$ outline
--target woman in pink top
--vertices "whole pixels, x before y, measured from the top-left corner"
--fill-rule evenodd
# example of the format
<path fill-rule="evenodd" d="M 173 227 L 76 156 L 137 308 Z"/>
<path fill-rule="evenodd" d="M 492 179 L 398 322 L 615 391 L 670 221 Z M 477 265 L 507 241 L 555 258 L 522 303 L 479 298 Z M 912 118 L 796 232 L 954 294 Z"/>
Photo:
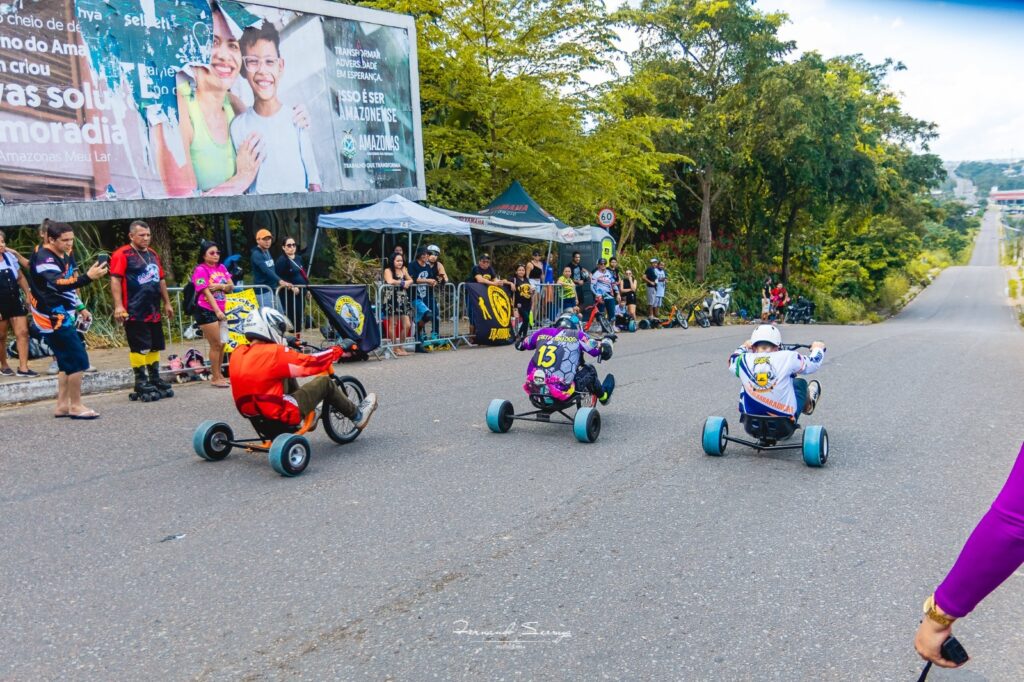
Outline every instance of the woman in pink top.
<path fill-rule="evenodd" d="M 217 244 L 204 239 L 200 247 L 198 264 L 191 275 L 196 294 L 196 302 L 194 317 L 209 345 L 209 350 L 212 376 L 211 385 L 226 388 L 230 385 L 222 374 L 223 350 L 227 335 L 225 304 L 226 294 L 233 292 L 233 282 L 227 270 L 220 262 L 220 254 Z"/>

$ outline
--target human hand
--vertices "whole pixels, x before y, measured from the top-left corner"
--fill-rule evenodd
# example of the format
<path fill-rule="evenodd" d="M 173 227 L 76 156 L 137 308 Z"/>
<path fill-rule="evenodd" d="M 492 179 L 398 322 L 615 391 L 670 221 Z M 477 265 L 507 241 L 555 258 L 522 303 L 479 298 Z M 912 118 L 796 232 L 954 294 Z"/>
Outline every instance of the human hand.
<path fill-rule="evenodd" d="M 107 263 L 94 263 L 89 269 L 86 274 L 90 280 L 97 280 L 108 274 L 109 270 Z"/>
<path fill-rule="evenodd" d="M 254 132 L 249 134 L 236 151 L 236 174 L 250 181 L 255 178 L 264 157 L 262 141 L 260 135 Z"/>
<path fill-rule="evenodd" d="M 80 319 L 84 322 L 88 324 L 92 321 L 93 317 L 90 311 L 86 309 L 82 309 L 84 310 L 79 311 L 78 315 Z"/>
<path fill-rule="evenodd" d="M 174 310 L 173 306 L 169 303 L 165 303 L 164 308 L 164 313 L 168 320 L 172 320 L 174 317 Z"/>
<path fill-rule="evenodd" d="M 122 305 L 116 306 L 113 314 L 115 321 L 119 322 L 123 322 L 127 320 L 129 316 L 128 312 L 126 310 Z"/>
<path fill-rule="evenodd" d="M 222 321 L 220 322 L 226 321 L 226 316 L 224 312 L 218 309 L 215 314 L 218 321 Z"/>
<path fill-rule="evenodd" d="M 297 127 L 303 129 L 309 129 L 311 124 L 311 119 L 308 111 L 303 104 L 298 104 L 292 107 L 293 116 L 292 119 L 292 123 Z M 319 185 L 317 190 L 310 190 L 313 191 L 319 191 Z"/>
<path fill-rule="evenodd" d="M 752 350 L 753 346 L 752 342 L 749 340 L 747 340 L 740 346 L 746 350 Z"/>
<path fill-rule="evenodd" d="M 942 657 L 941 648 L 946 639 L 952 635 L 952 626 L 943 626 L 927 617 L 924 617 L 916 633 L 914 643 L 915 649 L 921 658 L 941 667 L 950 668 L 960 667 L 959 665 Z"/>
<path fill-rule="evenodd" d="M 824 342 L 819 341 L 815 341 L 810 345 L 810 349 L 812 352 L 818 350 L 825 350 L 826 346 Z"/>

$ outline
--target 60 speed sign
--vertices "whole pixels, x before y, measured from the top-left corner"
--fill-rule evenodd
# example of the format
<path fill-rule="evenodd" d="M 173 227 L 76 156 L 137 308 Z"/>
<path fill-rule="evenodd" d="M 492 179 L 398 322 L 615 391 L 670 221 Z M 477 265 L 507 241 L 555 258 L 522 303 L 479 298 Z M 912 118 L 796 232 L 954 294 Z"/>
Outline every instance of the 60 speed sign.
<path fill-rule="evenodd" d="M 616 215 L 612 208 L 603 208 L 598 213 L 597 218 L 598 224 L 602 227 L 607 229 L 612 227 L 615 223 L 616 219 Z"/>

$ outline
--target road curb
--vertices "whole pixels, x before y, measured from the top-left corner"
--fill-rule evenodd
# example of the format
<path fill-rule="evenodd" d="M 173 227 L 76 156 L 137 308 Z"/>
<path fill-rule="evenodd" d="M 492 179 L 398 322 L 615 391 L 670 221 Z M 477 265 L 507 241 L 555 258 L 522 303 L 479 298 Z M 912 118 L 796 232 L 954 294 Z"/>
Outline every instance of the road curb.
<path fill-rule="evenodd" d="M 36 379 L 23 381 L 7 382 L 0 384 L 0 404 L 21 403 L 52 399 L 57 398 L 57 377 L 49 377 L 44 379 Z M 125 389 L 134 386 L 134 375 L 130 369 L 121 369 L 84 374 L 81 393 L 85 395 Z"/>

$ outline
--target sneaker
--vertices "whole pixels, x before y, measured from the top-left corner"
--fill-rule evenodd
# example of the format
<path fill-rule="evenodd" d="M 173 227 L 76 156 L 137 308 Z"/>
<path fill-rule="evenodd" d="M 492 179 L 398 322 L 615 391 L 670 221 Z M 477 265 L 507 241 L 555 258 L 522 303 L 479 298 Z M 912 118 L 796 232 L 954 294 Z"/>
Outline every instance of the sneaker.
<path fill-rule="evenodd" d="M 24 371 L 19 369 L 15 374 L 19 377 L 27 377 L 31 378 L 39 376 L 39 373 L 30 368 Z"/>
<path fill-rule="evenodd" d="M 614 375 L 608 373 L 602 385 L 603 389 L 603 393 L 599 398 L 599 402 L 603 405 L 608 404 L 615 387 L 615 380 Z"/>
<path fill-rule="evenodd" d="M 814 411 L 817 401 L 820 397 L 821 391 L 820 383 L 814 380 L 809 383 L 808 388 L 807 404 L 804 406 L 803 413 L 810 416 Z"/>
<path fill-rule="evenodd" d="M 0 375 L 7 376 L 14 376 L 15 372 L 11 369 L 9 367 L 0 369 Z"/>
<path fill-rule="evenodd" d="M 47 371 L 47 375 L 55 375 L 59 373 L 58 364 L 56 360 L 53 360 L 50 365 Z"/>
<path fill-rule="evenodd" d="M 94 373 L 98 372 L 97 368 L 91 365 L 85 370 L 85 372 L 90 373 Z"/>
<path fill-rule="evenodd" d="M 353 420 L 354 426 L 361 431 L 368 425 L 371 416 L 377 406 L 377 398 L 375 393 L 369 393 L 359 404 L 357 408 L 357 412 Z"/>

